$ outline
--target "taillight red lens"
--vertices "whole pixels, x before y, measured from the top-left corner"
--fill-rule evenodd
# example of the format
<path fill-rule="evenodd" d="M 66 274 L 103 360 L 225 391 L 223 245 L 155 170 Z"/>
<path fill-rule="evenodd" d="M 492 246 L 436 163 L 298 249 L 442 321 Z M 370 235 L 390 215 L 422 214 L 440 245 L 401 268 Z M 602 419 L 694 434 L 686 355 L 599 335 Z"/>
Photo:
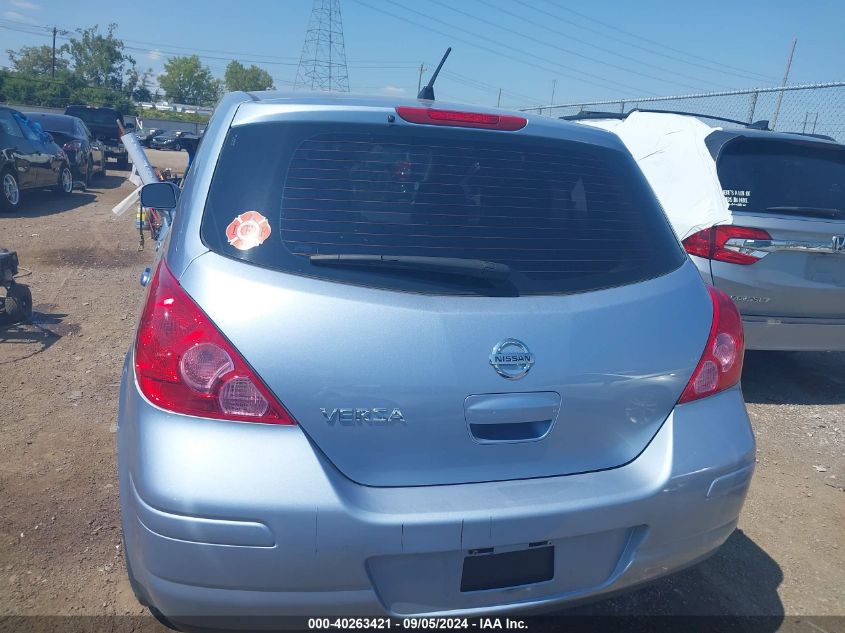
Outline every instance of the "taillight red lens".
<path fill-rule="evenodd" d="M 744 334 L 740 314 L 732 300 L 724 291 L 708 286 L 713 306 L 713 315 L 710 333 L 703 353 L 678 403 L 690 402 L 720 392 L 733 386 L 739 382 L 741 376 L 744 351 Z"/>
<path fill-rule="evenodd" d="M 718 225 L 696 232 L 683 240 L 683 246 L 689 254 L 714 260 L 744 265 L 749 265 L 758 262 L 762 257 L 746 252 L 738 252 L 727 247 L 726 243 L 732 239 L 743 239 L 770 240 L 771 236 L 765 230 L 729 225 Z"/>
<path fill-rule="evenodd" d="M 519 116 L 444 110 L 422 107 L 401 106 L 396 108 L 397 114 L 403 119 L 412 123 L 435 125 L 493 129 L 507 131 L 518 131 L 527 125 L 527 119 Z"/>
<path fill-rule="evenodd" d="M 136 378 L 141 391 L 151 402 L 164 409 L 182 414 L 218 419 L 279 424 L 296 424 L 294 420 L 211 321 L 185 292 L 162 260 L 153 276 L 139 325 L 134 352 Z"/>

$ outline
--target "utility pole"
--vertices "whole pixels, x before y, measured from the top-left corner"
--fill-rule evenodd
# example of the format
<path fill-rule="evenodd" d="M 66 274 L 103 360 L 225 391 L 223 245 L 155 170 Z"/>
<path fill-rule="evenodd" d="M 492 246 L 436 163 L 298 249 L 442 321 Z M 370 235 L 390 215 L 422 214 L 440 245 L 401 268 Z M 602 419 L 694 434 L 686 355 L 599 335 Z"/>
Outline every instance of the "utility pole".
<path fill-rule="evenodd" d="M 797 42 L 797 38 L 793 38 L 782 83 L 782 87 L 786 86 Z M 771 129 L 776 130 L 776 124 L 784 93 L 782 89 L 779 93 L 771 123 Z"/>
<path fill-rule="evenodd" d="M 497 107 L 500 107 L 501 98 L 502 92 L 502 88 L 499 88 L 498 96 L 497 101 Z"/>
<path fill-rule="evenodd" d="M 421 91 L 421 87 L 422 77 L 425 70 L 424 63 L 421 63 L 419 69 L 418 87 L 417 94 Z"/>
<path fill-rule="evenodd" d="M 56 52 L 56 45 L 57 27 L 54 26 L 52 30 L 52 57 L 51 74 L 51 78 L 54 79 L 55 77 Z"/>
<path fill-rule="evenodd" d="M 552 81 L 552 89 L 550 105 L 554 105 L 554 101 L 556 86 L 556 79 Z"/>

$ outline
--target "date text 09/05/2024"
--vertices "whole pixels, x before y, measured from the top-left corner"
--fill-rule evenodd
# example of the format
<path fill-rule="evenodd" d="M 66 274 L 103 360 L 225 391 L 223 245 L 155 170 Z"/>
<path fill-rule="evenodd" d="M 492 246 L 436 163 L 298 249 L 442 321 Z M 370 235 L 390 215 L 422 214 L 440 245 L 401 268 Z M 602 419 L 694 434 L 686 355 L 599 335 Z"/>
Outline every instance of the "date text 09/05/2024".
<path fill-rule="evenodd" d="M 362 618 L 309 618 L 308 623 L 308 630 L 333 629 L 354 629 L 377 630 L 403 629 L 407 630 L 418 629 L 431 629 L 436 630 L 459 629 L 499 630 L 523 630 L 528 628 L 526 621 L 520 619 L 506 618 L 419 618 L 411 618 L 395 619 L 383 617 L 379 618 Z"/>

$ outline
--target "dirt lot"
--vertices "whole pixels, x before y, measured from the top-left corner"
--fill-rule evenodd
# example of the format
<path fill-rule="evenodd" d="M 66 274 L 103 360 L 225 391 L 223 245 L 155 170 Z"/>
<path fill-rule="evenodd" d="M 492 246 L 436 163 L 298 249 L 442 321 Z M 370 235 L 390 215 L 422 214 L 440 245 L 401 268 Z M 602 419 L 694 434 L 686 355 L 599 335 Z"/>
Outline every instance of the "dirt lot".
<path fill-rule="evenodd" d="M 61 200 L 44 191 L 28 195 L 21 214 L 0 216 L 0 246 L 18 250 L 22 265 L 33 271 L 25 281 L 32 287 L 36 314 L 34 324 L 0 329 L 0 615 L 31 614 L 143 614 L 126 581 L 119 526 L 114 437 L 120 368 L 129 345 L 141 295 L 138 274 L 154 258 L 151 244 L 140 253 L 132 212 L 115 219 L 110 209 L 130 191 L 122 172 L 112 171 L 88 190 Z M 628 595 L 577 609 L 577 613 L 627 614 L 632 613 L 666 614 L 845 615 L 845 354 L 757 353 L 747 355 L 743 384 L 758 442 L 758 466 L 738 530 L 718 553 L 703 564 Z M 151 152 L 158 166 L 176 165 L 185 154 Z M 159 630 L 152 618 L 143 621 L 144 630 Z"/>

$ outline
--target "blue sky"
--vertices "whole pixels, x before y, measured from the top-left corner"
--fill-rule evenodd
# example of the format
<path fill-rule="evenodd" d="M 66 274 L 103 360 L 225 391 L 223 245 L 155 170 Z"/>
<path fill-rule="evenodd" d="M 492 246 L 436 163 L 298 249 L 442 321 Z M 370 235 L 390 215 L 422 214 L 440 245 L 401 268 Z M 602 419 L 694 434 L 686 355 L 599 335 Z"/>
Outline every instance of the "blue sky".
<path fill-rule="evenodd" d="M 650 0 L 645 1 L 597 0 L 591 3 L 569 0 L 341 0 L 351 91 L 411 96 L 416 92 L 419 63 L 431 69 L 449 44 L 454 50 L 437 84 L 437 96 L 459 101 L 495 105 L 501 86 L 503 108 L 550 103 L 554 82 L 556 103 L 779 85 L 792 37 L 799 38 L 789 83 L 845 80 L 845 0 L 770 0 L 766 2 Z M 5 49 L 50 42 L 43 25 L 69 29 L 113 22 L 141 68 L 160 72 L 168 55 L 196 52 L 218 77 L 230 58 L 253 62 L 268 70 L 282 89 L 294 81 L 313 0 L 146 0 L 140 3 L 76 0 L 0 0 L 0 65 L 9 65 Z"/>

